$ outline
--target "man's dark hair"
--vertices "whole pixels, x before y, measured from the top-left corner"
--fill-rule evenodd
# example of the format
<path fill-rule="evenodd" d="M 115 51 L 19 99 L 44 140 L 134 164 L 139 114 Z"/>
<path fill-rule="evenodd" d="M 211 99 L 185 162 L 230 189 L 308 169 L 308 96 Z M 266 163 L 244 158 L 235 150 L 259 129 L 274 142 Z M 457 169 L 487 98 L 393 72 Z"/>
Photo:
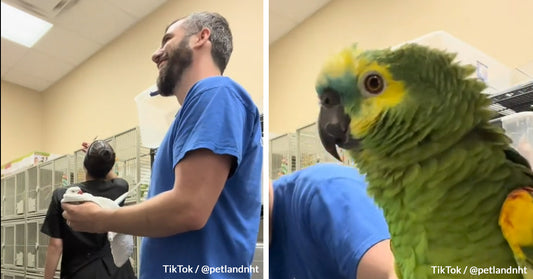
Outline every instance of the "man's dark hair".
<path fill-rule="evenodd" d="M 84 167 L 86 168 L 87 172 L 92 178 L 99 179 L 105 178 L 114 165 L 115 161 L 115 153 L 112 147 L 106 141 L 100 140 L 95 140 L 89 147 L 86 154 L 84 161 Z"/>

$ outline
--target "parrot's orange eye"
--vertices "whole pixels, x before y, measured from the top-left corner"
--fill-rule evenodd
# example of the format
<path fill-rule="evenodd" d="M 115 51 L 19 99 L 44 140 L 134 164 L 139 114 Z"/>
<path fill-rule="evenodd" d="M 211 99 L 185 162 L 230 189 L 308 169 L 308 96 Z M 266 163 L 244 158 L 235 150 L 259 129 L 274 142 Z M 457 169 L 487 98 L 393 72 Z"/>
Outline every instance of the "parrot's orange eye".
<path fill-rule="evenodd" d="M 365 77 L 364 84 L 366 91 L 371 94 L 379 94 L 383 91 L 384 87 L 384 83 L 383 78 L 379 75 L 374 73 Z"/>

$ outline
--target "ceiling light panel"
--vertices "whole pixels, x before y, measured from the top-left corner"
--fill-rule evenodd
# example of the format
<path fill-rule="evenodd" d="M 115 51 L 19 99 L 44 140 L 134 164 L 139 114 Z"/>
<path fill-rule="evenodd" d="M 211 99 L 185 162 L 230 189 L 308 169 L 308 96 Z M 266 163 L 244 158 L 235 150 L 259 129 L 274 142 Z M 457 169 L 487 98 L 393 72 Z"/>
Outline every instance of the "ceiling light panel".
<path fill-rule="evenodd" d="M 1 37 L 30 48 L 43 36 L 48 32 L 53 25 L 52 24 L 34 16 L 13 7 L 2 2 L 1 5 Z"/>

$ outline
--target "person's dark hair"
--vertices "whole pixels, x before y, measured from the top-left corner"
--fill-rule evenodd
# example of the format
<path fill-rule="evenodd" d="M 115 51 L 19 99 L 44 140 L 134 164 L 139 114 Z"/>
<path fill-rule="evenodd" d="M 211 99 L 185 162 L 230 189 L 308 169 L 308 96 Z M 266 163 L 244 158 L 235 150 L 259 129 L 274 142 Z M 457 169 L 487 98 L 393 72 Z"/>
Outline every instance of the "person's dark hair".
<path fill-rule="evenodd" d="M 115 161 L 115 153 L 112 147 L 106 141 L 100 140 L 95 140 L 89 147 L 86 153 L 84 160 L 84 166 L 91 177 L 97 179 L 105 178 L 114 165 Z"/>
<path fill-rule="evenodd" d="M 217 13 L 205 12 L 201 12 L 199 13 L 194 13 L 185 18 L 181 18 L 171 23 L 166 29 L 166 30 L 177 21 L 184 20 L 183 26 L 186 31 L 186 38 L 193 34 L 200 32 L 204 28 L 208 28 L 211 32 L 209 39 L 212 45 L 211 56 L 221 72 L 223 73 L 229 61 L 233 49 L 232 34 L 227 21 L 224 17 Z"/>

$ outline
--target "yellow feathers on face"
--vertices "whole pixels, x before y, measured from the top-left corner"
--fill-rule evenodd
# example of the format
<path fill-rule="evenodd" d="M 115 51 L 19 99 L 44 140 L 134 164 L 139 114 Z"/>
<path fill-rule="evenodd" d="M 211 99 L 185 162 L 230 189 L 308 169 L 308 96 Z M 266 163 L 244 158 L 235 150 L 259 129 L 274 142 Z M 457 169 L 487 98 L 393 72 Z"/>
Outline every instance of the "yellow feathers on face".
<path fill-rule="evenodd" d="M 378 119 L 381 114 L 386 110 L 399 104 L 405 96 L 405 86 L 403 82 L 395 80 L 386 65 L 381 65 L 374 61 L 371 62 L 364 58 L 360 58 L 355 66 L 355 71 L 358 75 L 358 83 L 357 87 L 360 93 L 363 97 L 357 109 L 357 113 L 351 113 L 352 117 L 351 130 L 353 134 L 364 136 L 368 130 Z M 379 77 L 383 83 L 383 89 L 380 94 L 374 95 L 370 93 L 368 81 L 372 75 Z"/>
<path fill-rule="evenodd" d="M 316 85 L 317 89 L 322 87 L 323 89 L 329 81 L 334 80 L 340 78 L 348 73 L 355 75 L 353 64 L 356 58 L 360 52 L 355 45 L 352 47 L 343 49 L 343 50 L 330 58 L 324 65 L 318 77 Z"/>
<path fill-rule="evenodd" d="M 341 51 L 326 62 L 317 80 L 316 86 L 319 97 L 327 90 L 335 92 L 342 101 L 346 114 L 350 115 L 351 120 L 350 127 L 353 136 L 358 137 L 364 136 L 377 120 L 384 111 L 401 103 L 406 93 L 404 82 L 399 80 L 395 80 L 387 65 L 383 62 L 379 62 L 374 52 L 363 52 L 352 46 Z"/>

